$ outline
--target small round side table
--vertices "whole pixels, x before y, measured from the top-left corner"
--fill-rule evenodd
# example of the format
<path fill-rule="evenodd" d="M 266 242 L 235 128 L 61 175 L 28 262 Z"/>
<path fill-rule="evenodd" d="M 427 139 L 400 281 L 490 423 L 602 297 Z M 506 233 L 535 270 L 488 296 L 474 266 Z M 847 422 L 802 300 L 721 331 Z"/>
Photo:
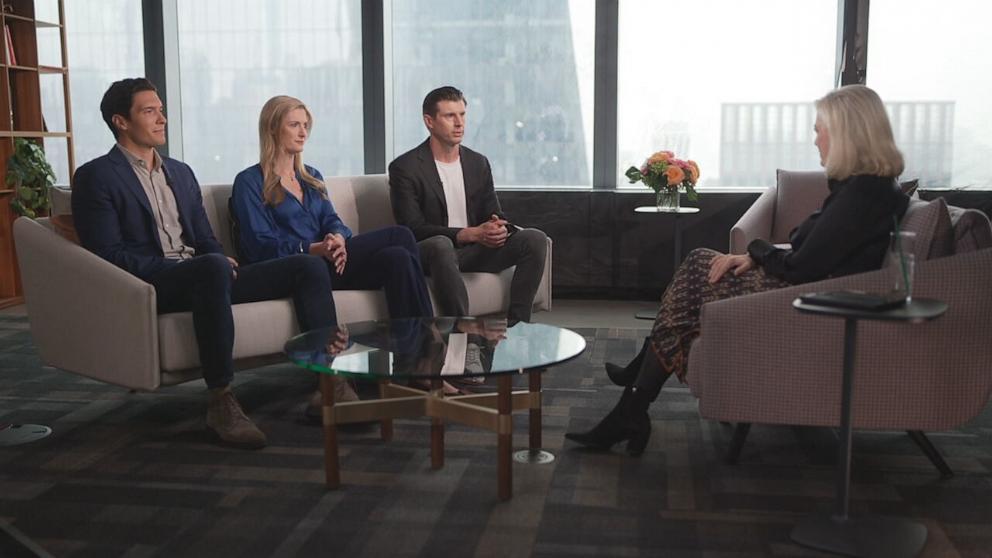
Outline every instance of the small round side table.
<path fill-rule="evenodd" d="M 673 249 L 673 275 L 681 263 L 683 258 L 682 249 L 682 232 L 678 222 L 681 215 L 694 214 L 699 212 L 701 208 L 695 207 L 686 207 L 670 208 L 654 206 L 641 206 L 634 209 L 635 213 L 644 214 L 669 214 L 673 215 L 674 244 Z M 635 315 L 636 319 L 655 320 L 657 313 L 657 309 L 638 311 Z"/>
<path fill-rule="evenodd" d="M 800 312 L 844 319 L 843 376 L 842 375 L 840 442 L 839 446 L 835 511 L 828 516 L 812 515 L 800 521 L 791 532 L 791 539 L 800 545 L 824 551 L 859 557 L 879 556 L 902 557 L 914 557 L 922 550 L 927 538 L 926 525 L 906 519 L 868 516 L 849 518 L 849 503 L 851 459 L 853 382 L 858 320 L 870 320 L 918 323 L 933 320 L 944 314 L 948 308 L 946 303 L 931 299 L 914 299 L 902 306 L 887 310 L 871 310 L 822 306 L 805 303 L 797 297 L 792 306 Z"/>

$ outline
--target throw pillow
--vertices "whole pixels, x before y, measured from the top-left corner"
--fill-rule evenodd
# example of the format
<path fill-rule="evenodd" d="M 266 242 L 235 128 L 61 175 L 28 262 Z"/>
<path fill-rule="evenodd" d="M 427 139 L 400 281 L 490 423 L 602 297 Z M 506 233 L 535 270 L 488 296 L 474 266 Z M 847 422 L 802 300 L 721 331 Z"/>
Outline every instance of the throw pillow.
<path fill-rule="evenodd" d="M 943 198 L 937 198 L 929 203 L 936 206 L 937 219 L 934 228 L 934 233 L 926 259 L 934 259 L 949 256 L 954 254 L 954 243 L 953 230 L 947 205 Z"/>
<path fill-rule="evenodd" d="M 949 207 L 950 215 L 953 228 L 954 248 L 955 253 L 965 253 L 992 247 L 992 226 L 987 216 L 981 211 L 974 209 L 964 209 L 956 207 Z"/>
<path fill-rule="evenodd" d="M 61 214 L 59 215 L 50 216 L 50 220 L 56 233 L 66 239 L 78 245 L 81 243 L 74 227 L 73 214 Z"/>
<path fill-rule="evenodd" d="M 947 256 L 953 253 L 953 237 L 949 214 L 945 202 L 941 197 L 931 202 L 912 200 L 900 224 L 900 230 L 916 232 L 916 242 L 913 251 L 918 262 L 931 258 Z"/>
<path fill-rule="evenodd" d="M 919 184 L 919 179 L 917 178 L 911 180 L 900 182 L 900 186 L 903 193 L 915 199 L 919 198 L 917 191 Z"/>

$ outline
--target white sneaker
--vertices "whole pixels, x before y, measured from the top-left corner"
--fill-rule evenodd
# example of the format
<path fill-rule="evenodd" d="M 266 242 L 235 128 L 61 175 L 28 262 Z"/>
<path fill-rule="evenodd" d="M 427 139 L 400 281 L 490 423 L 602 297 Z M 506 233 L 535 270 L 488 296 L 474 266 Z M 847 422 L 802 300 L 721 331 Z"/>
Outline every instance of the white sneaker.
<path fill-rule="evenodd" d="M 465 372 L 475 374 L 484 374 L 485 370 L 481 358 L 481 349 L 476 343 L 468 343 L 466 348 L 465 357 Z M 459 377 L 459 380 L 465 383 L 476 384 L 481 384 L 485 382 L 485 378 L 480 376 Z"/>

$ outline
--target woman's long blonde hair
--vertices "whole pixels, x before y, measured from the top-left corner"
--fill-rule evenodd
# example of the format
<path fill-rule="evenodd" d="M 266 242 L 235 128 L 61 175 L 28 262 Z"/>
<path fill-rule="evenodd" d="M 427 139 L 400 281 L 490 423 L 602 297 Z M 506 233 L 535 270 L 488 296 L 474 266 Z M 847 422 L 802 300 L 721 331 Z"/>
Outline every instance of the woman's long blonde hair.
<path fill-rule="evenodd" d="M 891 177 L 898 177 L 904 171 L 904 158 L 895 143 L 890 122 L 884 106 L 876 92 L 863 85 L 848 85 L 832 91 L 814 103 L 821 122 L 826 127 L 829 139 L 829 149 L 824 165 L 828 177 L 841 180 L 857 174 L 864 174 Z"/>
<path fill-rule="evenodd" d="M 260 164 L 263 176 L 263 198 L 266 204 L 273 206 L 279 205 L 285 198 L 285 190 L 280 184 L 280 178 L 276 171 L 275 166 L 279 153 L 279 140 L 282 130 L 283 121 L 287 114 L 296 109 L 302 109 L 306 112 L 307 120 L 306 125 L 308 132 L 311 128 L 313 120 L 311 113 L 304 103 L 294 97 L 279 95 L 268 100 L 262 108 L 259 119 Z M 307 171 L 303 163 L 301 154 L 297 152 L 294 156 L 294 169 L 301 176 L 304 183 L 326 196 L 326 190 L 324 183 L 313 176 Z"/>

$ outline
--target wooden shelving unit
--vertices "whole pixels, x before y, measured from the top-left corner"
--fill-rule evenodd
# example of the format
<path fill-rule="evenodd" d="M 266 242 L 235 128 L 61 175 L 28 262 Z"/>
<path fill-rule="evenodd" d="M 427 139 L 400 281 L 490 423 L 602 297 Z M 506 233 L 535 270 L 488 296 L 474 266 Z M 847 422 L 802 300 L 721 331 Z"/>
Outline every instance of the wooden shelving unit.
<path fill-rule="evenodd" d="M 13 152 L 15 138 L 26 138 L 43 146 L 46 138 L 64 138 L 67 143 L 68 168 L 71 175 L 75 167 L 73 152 L 64 0 L 57 0 L 58 21 L 42 21 L 35 18 L 35 0 L 5 0 L 0 15 L 0 110 L 0 309 L 22 303 L 22 290 L 12 234 L 12 225 L 17 216 L 10 207 L 14 192 L 6 186 L 7 160 Z M 41 99 L 41 80 L 43 75 L 57 75 L 61 78 L 65 118 L 65 131 L 50 132 L 47 127 Z M 58 28 L 58 47 L 61 53 L 61 65 L 39 64 L 39 29 Z M 9 56 L 12 50 L 14 60 Z M 45 40 L 52 40 L 46 35 Z"/>

